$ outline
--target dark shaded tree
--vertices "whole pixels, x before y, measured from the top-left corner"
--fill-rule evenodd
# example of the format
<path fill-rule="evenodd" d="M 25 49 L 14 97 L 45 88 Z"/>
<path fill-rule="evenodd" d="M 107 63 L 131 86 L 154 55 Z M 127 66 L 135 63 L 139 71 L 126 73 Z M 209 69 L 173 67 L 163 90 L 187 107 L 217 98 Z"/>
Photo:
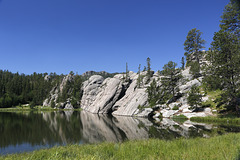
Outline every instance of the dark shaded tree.
<path fill-rule="evenodd" d="M 196 110 L 199 106 L 200 108 L 200 106 L 202 102 L 202 96 L 199 89 L 196 85 L 194 85 L 192 86 L 187 98 L 188 104 L 192 107 L 190 108 Z"/>
<path fill-rule="evenodd" d="M 177 86 L 178 81 L 179 81 L 182 76 L 180 73 L 180 70 L 176 68 L 177 64 L 177 63 L 170 61 L 168 63 L 164 65 L 163 70 L 162 69 L 161 73 L 164 77 L 161 78 L 162 88 L 165 94 L 166 99 L 169 99 L 173 97 L 179 90 Z"/>
<path fill-rule="evenodd" d="M 181 68 L 183 71 L 185 66 L 185 61 L 184 57 L 182 57 L 181 62 L 182 65 Z"/>

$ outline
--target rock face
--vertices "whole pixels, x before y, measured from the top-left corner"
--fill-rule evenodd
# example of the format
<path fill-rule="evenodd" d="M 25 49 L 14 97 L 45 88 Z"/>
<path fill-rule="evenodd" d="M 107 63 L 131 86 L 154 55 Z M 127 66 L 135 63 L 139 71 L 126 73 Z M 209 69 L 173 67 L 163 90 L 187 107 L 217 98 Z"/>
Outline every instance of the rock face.
<path fill-rule="evenodd" d="M 103 81 L 103 77 L 95 75 L 90 78 L 85 84 L 84 82 L 83 90 L 83 94 L 82 101 L 81 105 L 84 110 L 94 113 L 107 113 L 111 112 L 112 108 L 112 107 L 119 98 L 123 90 L 123 83 L 120 79 L 115 77 L 113 78 L 108 78 Z"/>
<path fill-rule="evenodd" d="M 147 100 L 148 96 L 145 88 L 136 88 L 136 81 L 134 81 L 130 86 L 126 92 L 125 96 L 117 102 L 114 106 L 115 110 L 112 114 L 115 115 L 121 115 L 130 116 L 137 115 L 139 111 L 138 106 L 144 106 L 147 104 Z"/>
<path fill-rule="evenodd" d="M 73 75 L 69 74 L 68 75 L 64 77 L 60 85 L 58 86 L 53 87 L 51 91 L 50 92 L 50 96 L 46 99 L 43 101 L 43 106 L 51 106 L 51 103 L 52 101 L 56 103 L 58 96 L 62 93 L 63 89 L 66 85 L 69 80 L 69 82 L 73 81 L 74 77 L 73 79 Z M 72 109 L 74 108 L 68 105 L 67 106 L 68 109 Z"/>
<path fill-rule="evenodd" d="M 146 117 L 152 111 L 151 109 L 143 110 L 139 110 L 139 106 L 143 106 L 147 105 L 147 100 L 148 96 L 146 91 L 147 85 L 150 83 L 144 84 L 139 88 L 137 86 L 138 75 L 133 72 L 129 72 L 129 81 L 124 81 L 124 74 L 117 74 L 112 78 L 108 78 L 104 80 L 101 76 L 97 75 L 92 76 L 88 81 L 84 82 L 83 89 L 83 95 L 82 99 L 81 104 L 82 109 L 92 113 L 99 113 L 103 114 L 108 113 L 112 113 L 113 115 L 136 116 Z M 146 72 L 142 72 L 141 75 L 146 75 Z M 144 78 L 143 81 L 144 83 Z"/>
<path fill-rule="evenodd" d="M 97 95 L 100 91 L 100 87 L 103 81 L 104 81 L 103 77 L 98 75 L 95 75 L 91 77 L 90 76 L 89 80 L 85 81 L 83 84 L 83 94 L 81 102 L 81 105 L 83 109 L 87 109 L 89 105 L 91 105 L 95 100 Z"/>

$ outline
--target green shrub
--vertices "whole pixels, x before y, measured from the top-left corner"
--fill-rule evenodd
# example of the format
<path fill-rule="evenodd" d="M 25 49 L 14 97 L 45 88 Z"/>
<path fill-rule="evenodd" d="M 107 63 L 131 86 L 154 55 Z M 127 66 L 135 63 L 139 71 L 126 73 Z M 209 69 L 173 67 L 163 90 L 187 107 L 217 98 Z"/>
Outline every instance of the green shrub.
<path fill-rule="evenodd" d="M 173 110 L 179 110 L 179 108 L 176 104 L 172 109 Z"/>

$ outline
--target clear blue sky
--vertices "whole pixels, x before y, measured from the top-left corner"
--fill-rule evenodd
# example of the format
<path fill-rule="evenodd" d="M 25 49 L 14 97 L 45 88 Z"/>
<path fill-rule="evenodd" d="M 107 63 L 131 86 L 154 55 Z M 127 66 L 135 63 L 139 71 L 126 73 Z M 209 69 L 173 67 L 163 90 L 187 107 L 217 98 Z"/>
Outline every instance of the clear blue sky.
<path fill-rule="evenodd" d="M 207 40 L 206 48 L 209 48 L 214 32 L 219 31 L 219 20 L 225 6 L 230 0 L 144 0 L 0 0 L 0 69 L 29 74 L 35 72 L 39 73 L 50 72 L 62 73 L 66 74 L 72 71 L 82 73 L 89 70 L 113 72 L 121 72 L 125 71 L 125 65 L 127 61 L 129 69 L 136 72 L 139 64 L 146 65 L 146 58 L 150 56 L 153 71 L 161 70 L 164 64 L 171 60 L 180 64 L 181 58 L 184 54 L 184 48 L 183 44 L 190 29 L 196 28 L 203 32 L 203 39 Z"/>

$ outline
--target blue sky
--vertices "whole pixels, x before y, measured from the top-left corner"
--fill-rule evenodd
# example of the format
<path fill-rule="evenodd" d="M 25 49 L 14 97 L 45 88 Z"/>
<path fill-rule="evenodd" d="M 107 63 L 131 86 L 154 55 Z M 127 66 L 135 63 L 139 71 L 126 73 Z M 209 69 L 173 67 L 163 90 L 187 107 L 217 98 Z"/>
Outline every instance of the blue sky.
<path fill-rule="evenodd" d="M 219 31 L 219 20 L 225 6 L 230 0 L 203 0 L 199 1 L 195 0 L 122 0 L 0 0 L 0 69 L 29 74 L 35 72 L 39 73 L 52 72 L 67 74 L 71 71 L 82 73 L 89 70 L 113 72 L 121 72 L 125 71 L 125 66 L 127 61 L 129 70 L 137 71 L 139 64 L 146 65 L 146 58 L 150 57 L 153 71 L 161 70 L 164 64 L 171 60 L 180 64 L 181 58 L 184 54 L 184 48 L 183 44 L 190 29 L 196 28 L 203 32 L 203 37 L 207 42 L 205 46 L 209 49 L 214 32 Z"/>

